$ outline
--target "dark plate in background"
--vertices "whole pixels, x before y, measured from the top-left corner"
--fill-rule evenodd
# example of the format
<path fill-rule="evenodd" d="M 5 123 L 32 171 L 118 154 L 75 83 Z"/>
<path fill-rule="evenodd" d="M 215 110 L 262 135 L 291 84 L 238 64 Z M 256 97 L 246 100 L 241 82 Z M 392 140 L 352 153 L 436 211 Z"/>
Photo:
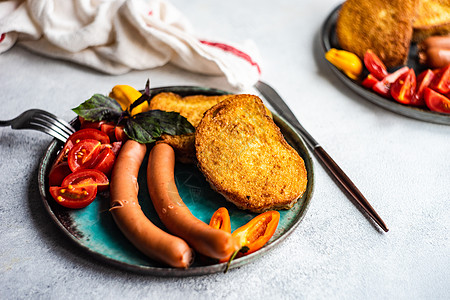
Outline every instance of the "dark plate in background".
<path fill-rule="evenodd" d="M 55 140 L 50 143 L 40 163 L 38 174 L 38 180 L 39 190 L 45 207 L 51 218 L 67 237 L 80 247 L 99 260 L 126 270 L 141 273 L 160 276 L 188 276 L 208 274 L 224 271 L 226 263 L 215 263 L 198 255 L 192 267 L 185 269 L 180 269 L 168 267 L 148 258 L 137 250 L 122 234 L 116 225 L 109 211 L 109 195 L 98 195 L 95 201 L 87 207 L 79 210 L 67 209 L 57 204 L 49 193 L 48 176 L 52 163 L 56 157 L 57 153 L 63 146 Z M 256 215 L 238 209 L 233 205 L 225 201 L 223 197 L 212 190 L 202 174 L 196 166 L 177 163 L 175 169 L 175 179 L 180 195 L 193 214 L 208 224 L 213 212 L 221 206 L 225 206 L 229 211 L 233 230 L 243 225 Z M 290 234 L 301 221 L 305 215 L 312 196 L 314 175 L 312 160 L 303 141 L 286 121 L 274 113 L 274 120 L 280 128 L 286 139 L 298 152 L 305 162 L 306 169 L 308 173 L 308 183 L 306 191 L 303 196 L 292 209 L 280 212 L 281 216 L 279 225 L 273 237 L 263 248 L 256 252 L 233 261 L 230 268 L 243 266 L 261 257 Z M 152 206 L 148 193 L 146 181 L 146 170 L 147 160 L 142 165 L 139 175 L 139 202 L 146 216 L 159 227 L 164 228 Z M 162 92 L 173 92 L 183 96 L 200 94 L 207 95 L 220 95 L 229 93 L 219 90 L 201 87 L 175 86 L 150 89 L 153 95 Z"/>
<path fill-rule="evenodd" d="M 365 99 L 388 110 L 405 116 L 427 122 L 450 125 L 450 115 L 431 111 L 427 109 L 404 105 L 393 100 L 382 97 L 374 92 L 363 87 L 359 81 L 355 81 L 351 79 L 333 65 L 327 61 L 330 68 L 345 85 Z M 322 47 L 324 54 L 332 48 L 340 48 L 336 35 L 336 24 L 341 4 L 334 9 L 326 19 L 321 29 L 321 37 Z M 415 70 L 417 75 L 425 68 L 417 63 L 417 46 L 412 43 L 410 50 L 409 57 L 407 65 Z"/>

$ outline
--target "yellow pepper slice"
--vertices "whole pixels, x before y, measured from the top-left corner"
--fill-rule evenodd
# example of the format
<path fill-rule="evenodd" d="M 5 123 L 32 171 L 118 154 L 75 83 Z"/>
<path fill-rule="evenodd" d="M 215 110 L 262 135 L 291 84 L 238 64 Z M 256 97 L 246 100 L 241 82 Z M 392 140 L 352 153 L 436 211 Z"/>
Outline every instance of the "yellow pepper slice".
<path fill-rule="evenodd" d="M 358 79 L 358 78 L 362 72 L 363 67 L 360 58 L 355 54 L 351 52 L 343 50 L 339 50 L 334 48 L 332 48 L 325 54 L 325 58 L 331 63 L 339 69 L 343 71 L 348 77 L 354 80 Z"/>
<path fill-rule="evenodd" d="M 126 85 L 115 85 L 109 95 L 112 99 L 113 98 L 118 101 L 121 106 L 122 110 L 128 110 L 132 103 L 138 99 L 142 94 L 137 90 L 130 86 Z M 130 113 L 132 117 L 133 116 L 139 113 L 144 112 L 149 110 L 149 105 L 147 101 L 135 107 Z"/>

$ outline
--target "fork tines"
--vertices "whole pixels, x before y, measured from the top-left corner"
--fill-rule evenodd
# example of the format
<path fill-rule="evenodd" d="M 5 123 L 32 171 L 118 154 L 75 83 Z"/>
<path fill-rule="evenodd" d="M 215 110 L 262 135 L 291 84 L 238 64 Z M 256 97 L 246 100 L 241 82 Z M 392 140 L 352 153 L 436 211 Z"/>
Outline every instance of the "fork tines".
<path fill-rule="evenodd" d="M 50 113 L 40 109 L 31 109 L 24 112 L 15 118 L 8 120 L 0 120 L 0 127 L 9 126 L 13 129 L 31 129 L 40 131 L 48 134 L 63 142 L 65 142 L 70 135 L 75 132 L 74 128 L 70 124 L 63 120 Z"/>
<path fill-rule="evenodd" d="M 74 131 L 71 125 L 65 121 L 48 112 L 44 111 L 37 111 L 37 113 L 33 114 L 32 118 L 30 118 L 29 123 L 32 129 L 40 130 L 45 132 L 56 137 L 59 136 L 59 140 L 65 141 Z"/>

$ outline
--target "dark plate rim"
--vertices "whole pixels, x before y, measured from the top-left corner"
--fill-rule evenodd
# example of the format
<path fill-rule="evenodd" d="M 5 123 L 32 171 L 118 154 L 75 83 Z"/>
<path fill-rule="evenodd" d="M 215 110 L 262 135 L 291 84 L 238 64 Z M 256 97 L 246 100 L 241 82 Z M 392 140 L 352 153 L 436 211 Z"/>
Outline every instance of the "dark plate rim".
<path fill-rule="evenodd" d="M 45 155 L 40 160 L 38 172 L 38 185 L 41 198 L 45 209 L 55 224 L 70 240 L 84 251 L 96 259 L 123 270 L 149 275 L 169 277 L 178 277 L 195 276 L 223 272 L 227 263 L 222 263 L 185 269 L 180 269 L 168 267 L 160 267 L 136 265 L 127 263 L 114 259 L 108 257 L 98 252 L 94 251 L 87 246 L 79 242 L 75 235 L 59 220 L 48 201 L 49 198 L 47 176 L 49 169 L 49 165 L 47 162 L 54 158 L 57 152 L 63 144 L 54 138 L 45 151 Z M 237 268 L 245 265 L 254 261 L 263 254 L 271 250 L 278 245 L 296 229 L 305 216 L 312 198 L 314 187 L 314 175 L 313 162 L 305 143 L 301 137 L 289 123 L 277 114 L 272 112 L 275 121 L 285 135 L 288 135 L 290 139 L 295 139 L 296 146 L 294 146 L 304 160 L 307 171 L 308 180 L 307 189 L 304 194 L 301 208 L 295 216 L 295 220 L 292 226 L 288 229 L 280 236 L 256 252 L 234 260 L 230 265 L 230 269 Z M 195 86 L 167 86 L 150 89 L 155 94 L 164 91 L 178 92 L 186 95 L 202 93 L 209 95 L 215 95 L 232 94 L 218 89 Z M 71 123 L 76 124 L 76 117 Z"/>
<path fill-rule="evenodd" d="M 446 125 L 450 125 L 450 115 L 432 111 L 416 107 L 408 106 L 380 96 L 373 92 L 366 89 L 356 81 L 352 80 L 332 64 L 326 60 L 328 66 L 334 73 L 345 85 L 365 99 L 373 103 L 386 109 L 401 115 L 415 119 L 427 122 Z M 326 52 L 332 48 L 332 38 L 335 33 L 335 27 L 338 14 L 342 4 L 341 4 L 334 8 L 325 20 L 321 28 L 320 34 L 321 44 L 323 52 L 323 59 Z"/>

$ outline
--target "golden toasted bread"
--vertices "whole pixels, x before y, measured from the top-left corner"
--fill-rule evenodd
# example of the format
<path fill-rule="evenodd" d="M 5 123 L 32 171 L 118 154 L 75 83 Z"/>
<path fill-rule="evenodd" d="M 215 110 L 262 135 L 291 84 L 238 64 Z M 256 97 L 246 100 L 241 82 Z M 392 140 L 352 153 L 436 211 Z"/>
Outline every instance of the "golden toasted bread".
<path fill-rule="evenodd" d="M 244 94 L 231 96 L 208 110 L 197 127 L 195 134 L 195 146 L 198 165 L 211 186 L 239 208 L 255 212 L 261 212 L 274 209 L 290 209 L 305 192 L 307 181 L 307 175 L 303 159 L 299 155 L 285 140 L 280 130 L 268 114 L 266 108 L 257 96 Z"/>
<path fill-rule="evenodd" d="M 381 58 L 387 67 L 392 67 L 405 64 L 407 60 L 413 32 L 412 25 L 415 17 L 416 9 L 416 0 L 373 0 L 369 1 L 353 0 L 347 0 L 342 6 L 337 21 L 336 28 L 336 32 L 339 44 L 343 49 L 354 53 L 362 59 L 366 51 L 370 49 Z"/>
<path fill-rule="evenodd" d="M 227 98 L 229 95 L 211 96 L 198 95 L 183 97 L 177 94 L 168 92 L 170 93 L 161 93 L 154 96 L 150 102 L 150 109 L 155 109 L 178 112 L 183 116 L 195 127 L 197 126 L 203 116 L 204 112 L 219 102 Z M 161 142 L 165 142 L 173 147 L 175 151 L 177 160 L 184 163 L 195 163 L 196 161 L 195 153 L 194 134 L 190 134 L 174 136 L 163 134 L 161 137 Z"/>
<path fill-rule="evenodd" d="M 418 4 L 416 18 L 413 24 L 413 41 L 418 43 L 430 36 L 437 35 L 446 35 L 450 33 L 450 0 L 420 0 Z"/>

